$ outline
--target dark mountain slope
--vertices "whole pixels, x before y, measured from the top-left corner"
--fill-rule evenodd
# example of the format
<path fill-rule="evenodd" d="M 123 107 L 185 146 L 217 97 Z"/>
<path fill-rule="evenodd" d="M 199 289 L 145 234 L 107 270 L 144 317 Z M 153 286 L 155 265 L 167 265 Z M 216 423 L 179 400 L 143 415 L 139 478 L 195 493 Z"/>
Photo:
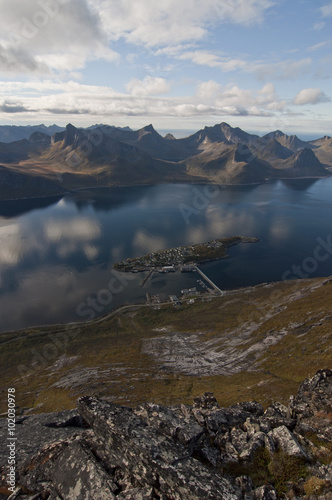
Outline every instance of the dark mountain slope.
<path fill-rule="evenodd" d="M 189 153 L 186 148 L 183 148 L 182 144 L 174 138 L 174 140 L 170 140 L 166 137 L 162 137 L 151 124 L 136 131 L 110 128 L 109 130 L 103 129 L 104 134 L 114 139 L 124 143 L 136 146 L 151 156 L 168 161 L 179 161 L 187 157 Z"/>
<path fill-rule="evenodd" d="M 283 146 L 274 138 L 270 138 L 265 136 L 265 138 L 261 138 L 256 141 L 250 146 L 253 153 L 255 155 L 259 158 L 267 161 L 272 164 L 279 164 L 280 160 L 285 160 L 293 155 L 293 151 Z"/>
<path fill-rule="evenodd" d="M 279 130 L 278 130 L 265 135 L 263 138 L 264 140 L 266 137 L 276 139 L 280 144 L 294 152 L 298 151 L 305 148 L 314 148 L 316 147 L 309 142 L 300 140 L 295 134 L 290 136 L 286 134 Z"/>
<path fill-rule="evenodd" d="M 284 160 L 284 171 L 291 174 L 293 176 L 297 175 L 298 176 L 321 176 L 328 175 L 328 171 L 325 169 L 312 150 L 306 148 L 296 153 L 286 160 Z"/>
<path fill-rule="evenodd" d="M 51 143 L 51 137 L 41 132 L 34 132 L 29 139 L 25 139 L 8 143 L 0 143 L 0 161 L 3 163 L 16 163 L 23 160 L 28 159 L 31 155 L 40 153 L 43 150 L 49 147 Z"/>
<path fill-rule="evenodd" d="M 185 161 L 188 173 L 206 177 L 210 182 L 230 184 L 262 182 L 273 175 L 273 171 L 267 163 L 258 159 L 247 145 L 238 143 L 233 145 L 225 146 L 224 144 L 220 144 L 216 147 L 211 146 L 200 154 L 192 157 Z"/>
<path fill-rule="evenodd" d="M 318 177 L 329 175 L 329 171 L 324 167 L 332 167 L 332 139 L 326 137 L 311 143 L 302 141 L 296 136 L 289 136 L 278 130 L 260 138 L 224 123 L 210 127 L 206 127 L 186 138 L 176 139 L 170 135 L 163 137 L 150 125 L 135 131 L 126 127 L 122 129 L 105 125 L 91 127 L 87 129 L 77 128 L 69 123 L 64 130 L 55 133 L 51 138 L 41 131 L 36 131 L 27 139 L 10 143 L 0 143 L 0 163 L 14 171 L 46 178 L 58 183 L 65 189 L 85 187 L 116 185 L 153 184 L 165 182 L 208 182 L 224 184 L 256 183 L 275 178 Z M 28 191 L 25 196 L 33 196 Z"/>
<path fill-rule="evenodd" d="M 104 182 L 114 184 L 137 184 L 166 181 L 186 180 L 185 168 L 162 160 L 153 158 L 143 150 L 133 145 L 116 140 L 97 129 L 87 132 L 68 125 L 65 131 L 55 135 L 52 139 L 52 148 L 43 156 L 45 160 L 49 159 L 59 163 L 63 162 L 69 171 L 94 176 L 91 180 L 96 186 Z M 132 132 L 124 131 L 126 135 Z"/>
<path fill-rule="evenodd" d="M 65 193 L 66 189 L 59 183 L 42 176 L 28 174 L 0 165 L 0 198 L 5 199 L 10 199 L 23 198 L 28 196 L 30 197 L 47 196 Z"/>
<path fill-rule="evenodd" d="M 332 138 L 325 136 L 325 137 L 319 140 L 315 141 L 315 143 L 318 147 L 315 151 L 315 153 L 320 162 L 328 167 L 332 167 Z"/>
<path fill-rule="evenodd" d="M 323 146 L 327 143 L 331 141 L 332 139 L 331 137 L 326 135 L 326 136 L 323 137 L 315 140 L 309 141 L 311 145 L 313 145 L 317 147 Z"/>

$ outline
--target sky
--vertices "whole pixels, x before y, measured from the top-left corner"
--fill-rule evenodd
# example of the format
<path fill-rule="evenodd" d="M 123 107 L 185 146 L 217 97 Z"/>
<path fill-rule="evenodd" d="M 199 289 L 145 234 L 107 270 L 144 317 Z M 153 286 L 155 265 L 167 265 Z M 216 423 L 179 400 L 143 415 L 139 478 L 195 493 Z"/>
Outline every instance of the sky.
<path fill-rule="evenodd" d="M 152 123 L 157 130 L 184 132 L 225 121 L 250 132 L 263 133 L 278 129 L 304 137 L 316 138 L 325 135 L 332 135 L 332 92 L 331 79 L 332 57 L 332 2 L 317 0 L 226 0 L 104 0 L 0 0 L 0 124 L 48 124 L 87 126 L 98 123 L 139 128 Z"/>

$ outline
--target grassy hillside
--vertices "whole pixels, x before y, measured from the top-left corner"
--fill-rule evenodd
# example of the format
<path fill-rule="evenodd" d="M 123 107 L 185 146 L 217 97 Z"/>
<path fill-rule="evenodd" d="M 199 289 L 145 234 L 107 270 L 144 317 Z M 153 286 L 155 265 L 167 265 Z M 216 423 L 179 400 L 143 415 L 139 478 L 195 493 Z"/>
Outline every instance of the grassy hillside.
<path fill-rule="evenodd" d="M 10 387 L 16 387 L 16 399 L 21 411 L 27 408 L 40 412 L 72 408 L 77 397 L 84 394 L 94 394 L 125 404 L 133 404 L 148 400 L 167 404 L 192 402 L 193 397 L 206 391 L 213 391 L 222 406 L 245 400 L 257 400 L 266 405 L 273 400 L 287 401 L 290 394 L 296 392 L 299 383 L 307 376 L 311 376 L 320 368 L 332 366 L 332 316 L 331 311 L 332 279 L 315 279 L 282 282 L 238 290 L 204 303 L 198 300 L 193 304 L 180 307 L 167 306 L 157 310 L 147 307 L 125 310 L 108 318 L 94 323 L 31 329 L 24 332 L 14 332 L 1 335 L 0 382 L 5 391 Z"/>

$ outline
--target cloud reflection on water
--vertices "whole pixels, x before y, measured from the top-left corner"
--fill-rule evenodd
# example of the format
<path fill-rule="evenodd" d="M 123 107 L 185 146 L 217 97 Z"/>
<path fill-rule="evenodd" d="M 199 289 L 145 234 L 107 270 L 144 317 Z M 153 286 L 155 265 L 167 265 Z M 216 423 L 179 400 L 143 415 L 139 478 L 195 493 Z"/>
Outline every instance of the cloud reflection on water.
<path fill-rule="evenodd" d="M 231 287 L 233 282 L 240 285 L 259 279 L 264 281 L 278 277 L 291 265 L 312 252 L 312 245 L 318 235 L 324 238 L 330 227 L 332 208 L 325 195 L 332 186 L 332 180 L 324 180 L 297 190 L 289 187 L 280 181 L 259 186 L 245 186 L 224 188 L 201 210 L 191 217 L 190 224 L 186 224 L 178 208 L 181 202 L 191 205 L 193 196 L 193 186 L 184 185 L 131 188 L 116 188 L 86 193 L 76 193 L 55 204 L 44 203 L 39 209 L 36 200 L 32 210 L 11 219 L 12 224 L 8 224 L 7 216 L 0 218 L 0 297 L 1 319 L 0 330 L 18 328 L 35 324 L 77 319 L 76 308 L 79 303 L 104 288 L 108 282 L 113 262 L 175 246 L 198 243 L 221 237 L 239 234 L 261 237 L 260 244 L 234 247 L 231 258 L 221 264 L 211 265 L 216 279 L 221 268 L 222 285 Z M 146 289 L 139 287 L 141 276 L 117 300 L 135 300 L 139 295 L 144 297 Z M 328 274 L 328 261 L 318 272 Z M 320 193 L 324 193 L 324 200 L 319 204 Z M 255 267 L 260 267 L 259 277 Z"/>

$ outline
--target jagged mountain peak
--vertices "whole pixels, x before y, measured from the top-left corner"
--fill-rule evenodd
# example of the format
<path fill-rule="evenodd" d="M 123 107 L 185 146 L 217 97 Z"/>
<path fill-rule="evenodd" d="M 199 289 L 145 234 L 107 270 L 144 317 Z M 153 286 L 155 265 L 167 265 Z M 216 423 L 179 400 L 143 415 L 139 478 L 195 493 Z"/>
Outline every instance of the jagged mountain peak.
<path fill-rule="evenodd" d="M 275 137 L 266 135 L 261 139 L 257 140 L 254 146 L 255 152 L 260 156 L 264 158 L 270 158 L 286 159 L 293 155 L 293 151 L 286 147 L 281 144 Z"/>
<path fill-rule="evenodd" d="M 38 131 L 36 131 L 32 133 L 28 140 L 29 143 L 34 144 L 50 144 L 51 142 L 51 138 L 48 134 Z"/>
<path fill-rule="evenodd" d="M 171 182 L 179 179 L 190 182 L 216 179 L 217 174 L 227 171 L 227 183 L 262 182 L 266 179 L 284 177 L 321 177 L 329 175 L 328 167 L 332 164 L 332 139 L 327 137 L 311 142 L 303 142 L 295 135 L 289 136 L 278 130 L 261 137 L 246 132 L 223 121 L 222 123 L 208 126 L 185 138 L 177 139 L 170 133 L 163 137 L 150 124 L 136 131 L 105 125 L 95 125 L 86 129 L 75 127 L 72 123 L 68 123 L 65 129 L 54 134 L 49 145 L 47 136 L 40 130 L 36 134 L 31 126 L 29 135 L 30 139 L 14 143 L 0 143 L 0 163 L 16 166 L 25 162 L 39 161 L 38 167 L 48 176 L 51 169 L 56 170 L 69 158 L 76 158 L 80 160 L 70 174 L 77 177 L 70 180 L 70 187 L 81 182 L 86 186 L 98 184 L 111 185 L 115 183 L 128 184 L 162 182 L 166 179 Z M 217 182 L 224 183 L 226 178 L 220 175 Z M 37 159 L 36 152 L 41 155 Z M 82 174 L 87 175 L 83 180 Z"/>
<path fill-rule="evenodd" d="M 274 139 L 278 137 L 285 136 L 286 134 L 280 130 L 279 129 L 268 133 L 263 136 L 263 138 L 274 138 Z"/>
<path fill-rule="evenodd" d="M 83 139 L 85 136 L 83 131 L 77 128 L 70 123 L 66 125 L 65 131 L 57 133 L 52 136 L 52 144 L 62 141 L 63 141 L 63 145 L 64 147 L 71 146 L 76 147 L 79 141 Z"/>
<path fill-rule="evenodd" d="M 299 151 L 305 148 L 310 148 L 315 147 L 308 142 L 303 141 L 296 136 L 298 135 L 288 135 L 279 130 L 275 131 L 265 135 L 262 139 L 269 138 L 273 138 L 277 140 L 283 146 L 295 152 Z"/>
<path fill-rule="evenodd" d="M 158 141 L 158 143 L 163 140 L 163 138 L 154 128 L 152 124 L 150 124 L 142 128 L 137 131 L 137 135 L 138 141 L 144 140 L 142 141 L 150 141 L 151 139 L 154 141 Z"/>
<path fill-rule="evenodd" d="M 176 140 L 175 136 L 173 134 L 169 133 L 165 135 L 164 138 L 164 139 L 169 140 Z"/>
<path fill-rule="evenodd" d="M 221 123 L 216 124 L 212 126 L 205 126 L 203 130 L 204 130 L 219 129 L 223 130 L 224 129 L 230 129 L 232 128 L 229 124 L 225 122 L 221 122 Z"/>
<path fill-rule="evenodd" d="M 308 148 L 304 148 L 297 153 L 296 154 L 298 161 L 310 160 L 311 161 L 318 161 L 318 160 L 312 150 Z"/>
<path fill-rule="evenodd" d="M 227 139 L 222 129 L 220 124 L 217 124 L 213 126 L 207 126 L 203 129 L 199 131 L 191 137 L 196 137 L 196 141 L 199 143 L 208 141 L 215 142 L 227 142 Z"/>
<path fill-rule="evenodd" d="M 205 127 L 203 131 L 204 133 L 208 134 L 210 139 L 212 133 L 213 138 L 217 139 L 220 141 L 231 143 L 237 143 L 242 142 L 248 144 L 258 139 L 257 135 L 247 133 L 240 128 L 231 126 L 225 122 L 220 123 L 211 127 Z"/>
<path fill-rule="evenodd" d="M 150 124 L 146 126 L 139 130 L 147 132 L 155 133 L 159 135 L 154 128 L 152 124 Z"/>
<path fill-rule="evenodd" d="M 315 140 L 310 141 L 310 144 L 314 147 L 326 146 L 327 145 L 332 142 L 332 138 L 330 136 L 326 135 L 322 137 Z"/>
<path fill-rule="evenodd" d="M 291 157 L 286 160 L 289 168 L 301 171 L 304 175 L 311 174 L 315 174 L 320 175 L 324 174 L 328 175 L 327 171 L 316 156 L 314 152 L 309 148 L 305 148 L 295 153 Z"/>

